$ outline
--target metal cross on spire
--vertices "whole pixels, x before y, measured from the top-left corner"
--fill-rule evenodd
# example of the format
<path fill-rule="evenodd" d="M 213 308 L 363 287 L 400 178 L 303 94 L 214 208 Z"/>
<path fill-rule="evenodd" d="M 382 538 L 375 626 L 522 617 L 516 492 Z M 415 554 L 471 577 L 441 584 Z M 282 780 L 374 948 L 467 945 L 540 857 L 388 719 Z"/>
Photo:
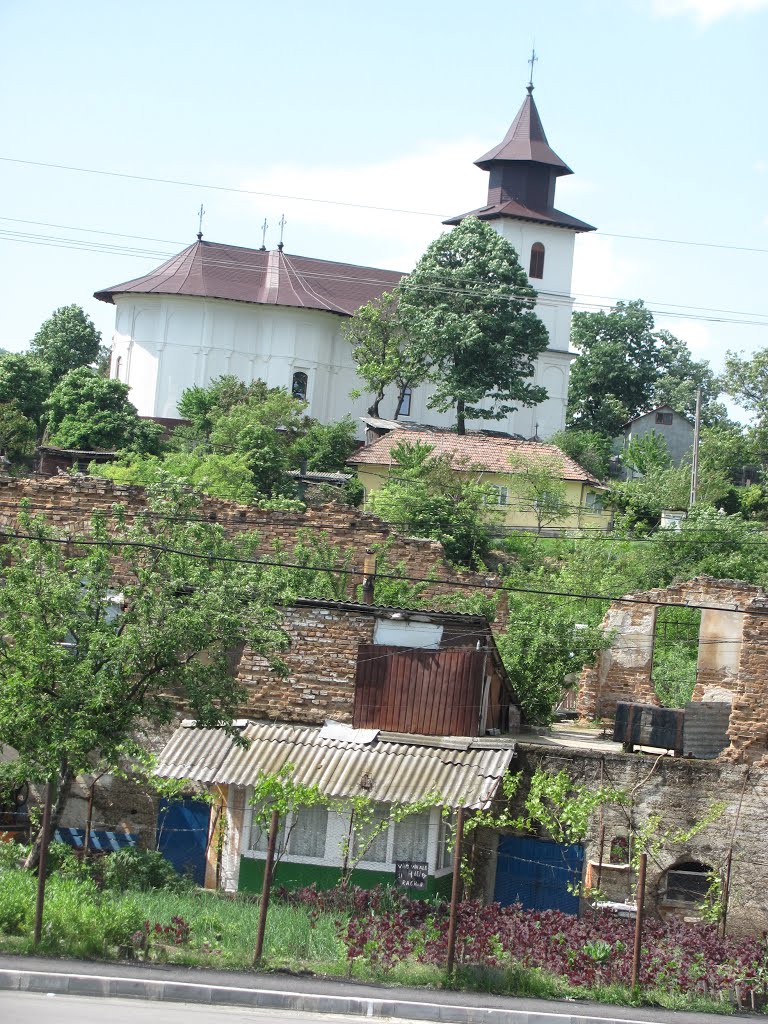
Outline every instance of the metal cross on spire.
<path fill-rule="evenodd" d="M 530 73 L 529 82 L 527 88 L 530 94 L 533 90 L 533 81 L 534 65 L 538 60 L 535 51 L 535 44 L 533 45 L 531 56 L 527 62 L 530 66 Z"/>
<path fill-rule="evenodd" d="M 197 235 L 198 241 L 201 241 L 203 236 L 202 231 L 202 224 L 205 211 L 203 204 L 202 203 L 198 212 L 199 222 L 199 229 Z"/>
<path fill-rule="evenodd" d="M 266 243 L 265 245 L 266 232 L 268 227 L 268 223 L 266 217 L 265 218 L 262 225 L 262 242 L 261 251 L 266 251 Z"/>
<path fill-rule="evenodd" d="M 280 228 L 280 240 L 278 244 L 278 250 L 282 252 L 284 245 L 283 239 L 284 229 L 287 223 L 283 213 L 279 222 Z"/>

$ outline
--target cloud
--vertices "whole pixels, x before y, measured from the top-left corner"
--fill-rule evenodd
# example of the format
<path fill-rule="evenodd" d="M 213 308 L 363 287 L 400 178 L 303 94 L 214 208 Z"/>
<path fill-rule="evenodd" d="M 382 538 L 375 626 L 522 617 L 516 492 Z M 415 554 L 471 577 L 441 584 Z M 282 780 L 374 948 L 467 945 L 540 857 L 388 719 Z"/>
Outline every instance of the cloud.
<path fill-rule="evenodd" d="M 589 233 L 577 236 L 576 242 L 572 283 L 572 293 L 577 299 L 577 308 L 594 308 L 594 304 L 613 306 L 616 299 L 630 299 L 634 297 L 631 293 L 638 269 L 634 263 L 619 253 L 615 240 Z"/>
<path fill-rule="evenodd" d="M 487 178 L 472 163 L 486 146 L 481 139 L 466 138 L 450 143 L 428 144 L 418 151 L 389 160 L 350 167 L 275 165 L 259 176 L 243 183 L 243 188 L 297 197 L 291 200 L 254 196 L 250 203 L 256 216 L 267 218 L 270 225 L 267 238 L 268 248 L 277 241 L 275 228 L 283 212 L 286 218 L 286 249 L 297 251 L 292 239 L 324 228 L 328 234 L 356 239 L 356 251 L 385 251 L 388 257 L 386 263 L 379 262 L 381 257 L 372 257 L 379 266 L 388 264 L 408 270 L 431 241 L 442 232 L 442 219 L 482 205 L 486 198 Z M 302 201 L 299 197 L 320 197 L 358 206 Z M 371 205 L 387 209 L 368 209 Z"/>
<path fill-rule="evenodd" d="M 652 9 L 654 14 L 664 17 L 672 17 L 682 15 L 692 15 L 700 25 L 708 25 L 724 17 L 732 15 L 743 15 L 752 13 L 768 8 L 768 0 L 652 0 Z"/>

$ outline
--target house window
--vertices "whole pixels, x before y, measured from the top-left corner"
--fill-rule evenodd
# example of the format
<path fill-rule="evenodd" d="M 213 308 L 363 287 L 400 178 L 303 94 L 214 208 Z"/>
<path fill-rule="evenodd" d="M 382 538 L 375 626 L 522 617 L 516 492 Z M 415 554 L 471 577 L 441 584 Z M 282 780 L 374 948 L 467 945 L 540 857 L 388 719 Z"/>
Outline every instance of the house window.
<path fill-rule="evenodd" d="M 656 412 L 655 417 L 655 423 L 659 425 L 672 425 L 673 421 L 673 412 Z"/>
<path fill-rule="evenodd" d="M 664 902 L 697 907 L 705 900 L 710 884 L 711 867 L 700 862 L 691 861 L 678 864 L 668 870 L 666 878 L 666 887 L 664 895 Z"/>
<path fill-rule="evenodd" d="M 533 244 L 531 251 L 529 275 L 530 278 L 540 279 L 543 278 L 545 251 L 545 246 L 538 242 Z"/>
<path fill-rule="evenodd" d="M 325 852 L 328 818 L 328 810 L 321 806 L 300 808 L 292 817 L 288 849 L 290 854 L 300 856 L 321 858 L 325 857 Z"/>
<path fill-rule="evenodd" d="M 602 513 L 603 509 L 602 499 L 600 495 L 593 491 L 587 491 L 585 497 L 585 506 L 588 511 L 595 514 Z"/>
<path fill-rule="evenodd" d="M 291 392 L 293 397 L 302 401 L 306 401 L 308 390 L 308 375 L 302 371 L 294 372 L 292 379 Z"/>
<path fill-rule="evenodd" d="M 416 814 L 412 814 L 395 824 L 392 859 L 395 863 L 399 861 L 410 861 L 423 862 L 427 860 L 428 840 L 428 834 L 430 818 L 429 811 Z"/>
<path fill-rule="evenodd" d="M 412 388 L 407 388 L 403 390 L 402 400 L 398 415 L 405 416 L 410 416 L 411 412 Z"/>
<path fill-rule="evenodd" d="M 447 818 L 441 816 L 438 839 L 437 870 L 453 867 L 453 850 L 451 846 L 451 841 L 455 820 L 455 815 L 452 811 Z"/>
<path fill-rule="evenodd" d="M 388 828 L 383 828 L 371 842 L 370 836 L 383 822 L 388 821 L 389 816 L 388 809 L 385 805 L 377 805 L 374 809 L 372 818 L 367 828 L 361 830 L 359 835 L 355 832 L 353 848 L 356 859 L 362 846 L 363 850 L 360 860 L 376 863 L 386 863 L 387 859 L 388 839 Z"/>
<path fill-rule="evenodd" d="M 322 807 L 304 807 L 281 818 L 276 843 L 276 856 L 284 854 L 287 841 L 289 855 L 320 859 L 325 857 L 325 852 L 328 818 L 328 811 Z M 261 808 L 254 808 L 252 819 L 249 850 L 266 854 L 268 846 L 269 826 L 257 819 Z"/>
<path fill-rule="evenodd" d="M 487 499 L 487 504 L 493 504 L 501 506 L 506 506 L 508 503 L 508 488 L 500 485 L 488 485 L 488 489 L 489 493 Z"/>

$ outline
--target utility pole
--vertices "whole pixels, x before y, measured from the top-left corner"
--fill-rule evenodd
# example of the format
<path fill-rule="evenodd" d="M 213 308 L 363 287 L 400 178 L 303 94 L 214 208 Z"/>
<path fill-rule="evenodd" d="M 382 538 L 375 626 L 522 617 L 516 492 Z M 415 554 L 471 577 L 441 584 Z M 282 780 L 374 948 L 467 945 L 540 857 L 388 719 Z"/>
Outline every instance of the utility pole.
<path fill-rule="evenodd" d="M 701 389 L 697 389 L 696 396 L 696 407 L 693 451 L 691 471 L 691 485 L 689 507 L 693 507 L 697 499 L 698 477 L 698 465 L 701 411 Z"/>

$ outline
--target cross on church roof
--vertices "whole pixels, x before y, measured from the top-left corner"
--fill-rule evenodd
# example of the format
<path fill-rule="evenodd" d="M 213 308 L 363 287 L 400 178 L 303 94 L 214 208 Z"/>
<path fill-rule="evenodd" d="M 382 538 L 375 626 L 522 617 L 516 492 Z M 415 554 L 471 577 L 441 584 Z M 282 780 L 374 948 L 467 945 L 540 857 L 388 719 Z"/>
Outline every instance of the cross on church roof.
<path fill-rule="evenodd" d="M 535 45 L 533 46 L 531 56 L 527 62 L 530 66 L 530 71 L 529 82 L 527 88 L 528 93 L 531 94 L 534 88 L 533 81 L 534 63 L 538 61 L 538 58 L 535 53 Z"/>

